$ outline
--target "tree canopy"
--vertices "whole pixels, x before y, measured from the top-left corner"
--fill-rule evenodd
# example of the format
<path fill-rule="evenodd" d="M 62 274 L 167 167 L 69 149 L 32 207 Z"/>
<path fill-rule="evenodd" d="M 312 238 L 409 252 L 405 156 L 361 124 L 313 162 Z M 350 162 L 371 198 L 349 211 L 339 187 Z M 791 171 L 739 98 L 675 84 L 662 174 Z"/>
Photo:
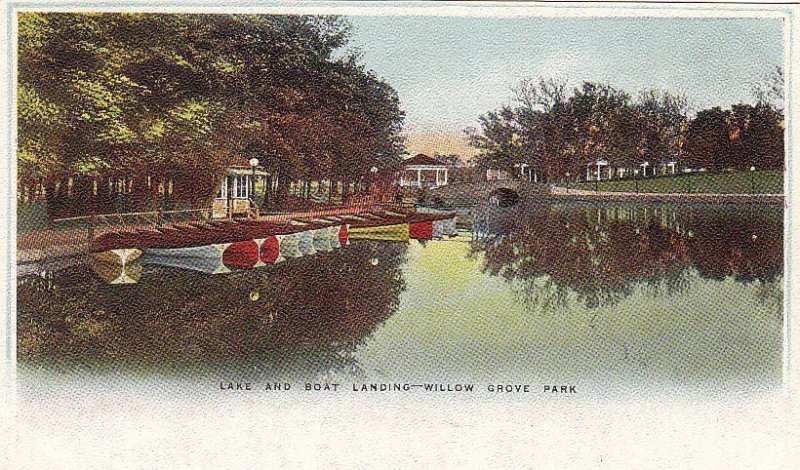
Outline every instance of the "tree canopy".
<path fill-rule="evenodd" d="M 598 160 L 605 160 L 615 168 L 634 169 L 646 162 L 651 165 L 673 162 L 712 170 L 758 168 L 780 168 L 783 161 L 783 117 L 778 98 L 782 93 L 782 76 L 778 73 L 756 92 L 757 105 L 737 104 L 727 111 L 718 107 L 699 111 L 693 118 L 689 117 L 687 100 L 682 96 L 658 90 L 645 90 L 635 98 L 623 91 L 605 83 L 585 82 L 570 90 L 562 80 L 522 80 L 513 90 L 513 102 L 479 116 L 479 128 L 469 128 L 465 130 L 471 144 L 480 151 L 477 162 L 480 166 L 508 170 L 519 164 L 530 165 L 545 180 L 561 180 L 569 174 L 575 177 L 585 168 Z"/>
<path fill-rule="evenodd" d="M 136 13 L 23 13 L 19 19 L 19 76 L 18 89 L 19 171 L 21 179 L 51 180 L 70 175 L 122 174 L 157 175 L 169 171 L 220 173 L 226 166 L 242 158 L 257 157 L 268 170 L 287 179 L 331 178 L 356 179 L 374 165 L 382 168 L 398 161 L 404 150 L 399 136 L 404 118 L 396 92 L 360 62 L 356 52 L 346 50 L 351 28 L 345 19 L 335 16 L 156 14 Z"/>

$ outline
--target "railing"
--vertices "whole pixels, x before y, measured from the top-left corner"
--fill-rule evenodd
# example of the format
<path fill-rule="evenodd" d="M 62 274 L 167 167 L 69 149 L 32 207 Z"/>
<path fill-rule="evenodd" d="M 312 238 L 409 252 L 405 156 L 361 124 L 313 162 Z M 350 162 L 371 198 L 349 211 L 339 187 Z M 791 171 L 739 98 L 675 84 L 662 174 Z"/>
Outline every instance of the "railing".
<path fill-rule="evenodd" d="M 57 226 L 84 226 L 88 232 L 89 240 L 108 232 L 131 232 L 137 230 L 155 229 L 171 224 L 184 223 L 209 220 L 211 216 L 211 208 L 200 208 L 198 209 L 170 210 L 164 211 L 160 210 L 144 212 L 97 214 L 86 216 L 57 219 L 53 220 L 53 224 Z"/>
<path fill-rule="evenodd" d="M 383 202 L 378 195 L 360 195 L 348 198 L 347 203 L 342 205 L 319 208 L 303 209 L 279 210 L 261 214 L 258 220 L 264 220 L 279 223 L 289 223 L 292 219 L 301 218 L 318 218 L 365 212 L 377 208 L 390 209 L 413 208 L 415 204 L 407 204 L 392 202 Z"/>
<path fill-rule="evenodd" d="M 247 218 L 253 218 L 258 219 L 260 216 L 260 209 L 258 205 L 252 198 L 248 197 L 248 205 Z"/>
<path fill-rule="evenodd" d="M 434 189 L 438 189 L 436 188 L 447 186 L 449 183 L 442 181 L 438 183 L 434 182 L 423 182 L 419 183 L 415 181 L 406 181 L 398 186 L 405 188 L 411 188 Z"/>
<path fill-rule="evenodd" d="M 123 213 L 102 214 L 54 219 L 46 229 L 29 231 L 18 235 L 17 240 L 18 261 L 27 263 L 66 257 L 85 255 L 90 251 L 92 240 L 107 232 L 131 232 L 137 230 L 153 230 L 167 225 L 209 220 L 211 215 L 211 208 L 196 209 Z"/>

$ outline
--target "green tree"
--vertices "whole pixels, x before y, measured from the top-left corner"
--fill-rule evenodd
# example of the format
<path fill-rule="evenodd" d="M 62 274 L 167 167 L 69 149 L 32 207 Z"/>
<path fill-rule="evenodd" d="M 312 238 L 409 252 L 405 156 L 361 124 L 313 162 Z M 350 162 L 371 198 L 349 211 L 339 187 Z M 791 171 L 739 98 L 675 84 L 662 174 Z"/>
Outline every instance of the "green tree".
<path fill-rule="evenodd" d="M 730 136 L 731 128 L 730 129 L 731 112 L 718 107 L 699 111 L 688 125 L 686 141 L 687 153 L 686 164 L 696 167 L 702 167 L 714 170 L 720 170 L 730 166 L 734 162 L 732 158 L 732 148 Z"/>
<path fill-rule="evenodd" d="M 752 167 L 759 169 L 778 169 L 782 168 L 784 157 L 784 146 L 783 115 L 770 106 L 762 102 L 754 106 L 746 104 L 733 105 L 731 110 L 733 133 L 731 166 L 739 170 L 746 170 Z"/>
<path fill-rule="evenodd" d="M 207 201 L 226 166 L 256 156 L 285 190 L 291 180 L 358 178 L 373 166 L 390 167 L 404 151 L 400 134 L 404 117 L 395 90 L 362 66 L 356 53 L 341 53 L 350 35 L 350 26 L 342 17 L 274 15 L 97 14 L 24 13 L 19 19 L 19 180 L 45 181 L 55 189 L 67 177 L 82 175 L 97 179 L 133 176 L 136 188 L 142 188 L 145 176 L 178 178 L 196 201 Z"/>

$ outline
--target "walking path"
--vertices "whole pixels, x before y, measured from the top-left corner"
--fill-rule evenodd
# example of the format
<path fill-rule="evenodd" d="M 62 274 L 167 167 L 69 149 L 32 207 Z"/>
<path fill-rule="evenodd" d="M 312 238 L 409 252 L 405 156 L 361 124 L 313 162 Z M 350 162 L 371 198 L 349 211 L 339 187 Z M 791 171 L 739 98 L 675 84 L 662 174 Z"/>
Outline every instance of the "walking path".
<path fill-rule="evenodd" d="M 684 202 L 682 203 L 697 202 L 743 204 L 785 204 L 785 196 L 781 194 L 769 194 L 749 193 L 731 194 L 709 193 L 643 193 L 608 191 L 595 191 L 566 188 L 553 186 L 549 195 L 550 198 L 568 200 L 596 200 L 621 201 Z"/>

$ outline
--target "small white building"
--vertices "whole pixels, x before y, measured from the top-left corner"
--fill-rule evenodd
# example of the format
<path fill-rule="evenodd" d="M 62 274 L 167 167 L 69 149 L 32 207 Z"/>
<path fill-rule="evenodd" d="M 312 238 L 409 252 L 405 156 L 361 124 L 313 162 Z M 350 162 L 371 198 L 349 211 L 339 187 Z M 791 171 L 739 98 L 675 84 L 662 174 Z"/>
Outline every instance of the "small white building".
<path fill-rule="evenodd" d="M 254 174 L 256 179 L 268 176 L 261 166 L 251 165 L 243 156 L 240 161 L 228 168 L 221 182 L 212 207 L 212 217 L 217 218 L 229 217 L 239 214 L 246 214 L 251 207 L 255 185 Z"/>
<path fill-rule="evenodd" d="M 401 166 L 399 185 L 402 187 L 411 187 L 432 189 L 448 184 L 448 166 L 434 158 L 423 154 L 417 154 L 417 155 L 404 161 Z"/>

